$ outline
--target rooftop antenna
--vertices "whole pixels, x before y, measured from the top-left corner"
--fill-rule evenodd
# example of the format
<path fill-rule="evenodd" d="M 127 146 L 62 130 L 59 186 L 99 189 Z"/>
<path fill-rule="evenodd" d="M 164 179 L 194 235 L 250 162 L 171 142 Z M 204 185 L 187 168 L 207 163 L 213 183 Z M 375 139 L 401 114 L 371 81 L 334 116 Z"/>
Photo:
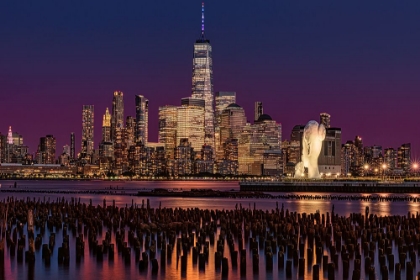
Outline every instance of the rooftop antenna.
<path fill-rule="evenodd" d="M 202 2 L 202 18 L 201 23 L 202 21 L 201 30 L 201 36 L 203 40 L 204 38 L 204 2 Z"/>

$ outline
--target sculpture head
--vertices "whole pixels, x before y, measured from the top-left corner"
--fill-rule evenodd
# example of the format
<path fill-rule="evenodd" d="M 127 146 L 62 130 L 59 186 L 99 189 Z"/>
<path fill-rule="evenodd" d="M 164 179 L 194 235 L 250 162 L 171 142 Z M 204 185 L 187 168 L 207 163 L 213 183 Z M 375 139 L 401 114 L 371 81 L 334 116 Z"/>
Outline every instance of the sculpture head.
<path fill-rule="evenodd" d="M 302 162 L 304 167 L 308 169 L 308 178 L 313 179 L 320 178 L 318 167 L 318 158 L 322 148 L 322 143 L 325 138 L 326 134 L 326 130 L 324 125 L 317 122 L 313 120 L 310 120 L 304 129 L 302 140 Z"/>

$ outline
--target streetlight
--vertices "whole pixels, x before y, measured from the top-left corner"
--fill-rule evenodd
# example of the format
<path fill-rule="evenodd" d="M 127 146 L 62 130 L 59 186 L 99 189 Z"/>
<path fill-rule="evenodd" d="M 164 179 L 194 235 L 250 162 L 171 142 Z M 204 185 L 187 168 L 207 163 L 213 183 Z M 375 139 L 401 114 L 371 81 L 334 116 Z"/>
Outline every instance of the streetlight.
<path fill-rule="evenodd" d="M 412 168 L 414 171 L 414 177 L 416 177 L 417 170 L 419 166 L 418 163 L 414 163 L 412 166 Z"/>
<path fill-rule="evenodd" d="M 369 166 L 370 165 L 366 164 L 364 165 L 365 175 L 366 177 L 369 167 Z"/>
<path fill-rule="evenodd" d="M 387 167 L 387 165 L 385 164 L 382 165 L 383 173 L 383 180 L 385 180 L 385 171 Z"/>

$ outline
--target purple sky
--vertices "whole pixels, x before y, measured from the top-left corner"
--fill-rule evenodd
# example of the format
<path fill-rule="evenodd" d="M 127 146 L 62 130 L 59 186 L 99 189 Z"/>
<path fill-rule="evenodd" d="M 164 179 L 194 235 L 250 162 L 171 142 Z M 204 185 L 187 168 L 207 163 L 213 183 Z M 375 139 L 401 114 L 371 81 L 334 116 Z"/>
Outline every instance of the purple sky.
<path fill-rule="evenodd" d="M 418 22 L 420 3 L 416 1 L 292 1 L 225 1 L 214 0 L 206 2 L 206 35 L 213 45 L 214 91 L 237 91 L 237 104 L 244 107 L 250 122 L 253 117 L 253 102 L 261 100 L 264 104 L 264 111 L 283 125 L 283 139 L 289 138 L 292 127 L 296 124 L 303 124 L 312 119 L 318 120 L 320 112 L 330 112 L 332 126 L 341 127 L 343 132 L 343 142 L 361 134 L 365 144 L 396 148 L 403 143 L 411 142 L 415 159 L 420 154 L 418 120 L 420 78 L 420 28 Z M 22 135 L 31 152 L 35 152 L 41 135 L 52 134 L 57 137 L 57 151 L 61 152 L 62 146 L 69 143 L 70 132 L 75 131 L 77 152 L 80 148 L 82 104 L 95 104 L 95 147 L 100 142 L 101 118 L 107 107 L 111 108 L 113 90 L 124 91 L 126 115 L 134 115 L 134 95 L 143 94 L 149 99 L 150 108 L 149 117 L 150 141 L 157 141 L 158 107 L 169 104 L 180 105 L 180 99 L 191 94 L 192 51 L 194 41 L 200 36 L 201 20 L 201 1 L 132 1 L 121 3 L 113 1 L 50 1 L 3 1 L 0 6 L 0 133 L 6 133 L 9 125 Z"/>

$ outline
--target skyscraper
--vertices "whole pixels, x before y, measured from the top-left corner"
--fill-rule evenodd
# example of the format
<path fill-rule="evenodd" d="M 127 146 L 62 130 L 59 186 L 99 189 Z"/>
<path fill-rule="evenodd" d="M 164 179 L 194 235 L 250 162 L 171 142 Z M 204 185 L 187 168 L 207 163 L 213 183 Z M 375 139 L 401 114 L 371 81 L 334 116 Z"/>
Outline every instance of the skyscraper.
<path fill-rule="evenodd" d="M 74 161 L 75 159 L 75 135 L 73 131 L 70 135 L 70 161 Z"/>
<path fill-rule="evenodd" d="M 136 129 L 135 134 L 136 138 L 136 142 L 141 142 L 145 145 L 147 145 L 148 139 L 148 103 L 149 101 L 142 95 L 136 95 L 135 97 L 136 111 Z"/>
<path fill-rule="evenodd" d="M 329 114 L 324 112 L 325 113 L 320 113 L 320 124 L 323 124 L 327 129 L 331 127 L 330 123 L 331 117 Z"/>
<path fill-rule="evenodd" d="M 257 122 L 261 115 L 263 115 L 263 103 L 259 101 L 257 101 L 255 102 L 254 113 L 254 122 Z"/>
<path fill-rule="evenodd" d="M 215 97 L 215 125 L 216 127 L 220 125 L 220 116 L 223 110 L 229 105 L 233 103 L 236 103 L 236 92 L 216 92 Z"/>
<path fill-rule="evenodd" d="M 111 140 L 111 116 L 107 107 L 104 116 L 103 114 L 102 131 L 102 142 L 110 142 Z"/>
<path fill-rule="evenodd" d="M 125 135 L 124 139 L 126 143 L 127 148 L 128 148 L 136 143 L 135 137 L 136 121 L 132 116 L 127 116 L 126 121 Z"/>
<path fill-rule="evenodd" d="M 225 110 L 224 109 L 221 115 L 220 134 L 220 143 L 221 147 L 228 139 L 239 139 L 243 128 L 246 124 L 246 118 L 244 109 L 235 103 L 231 103 Z"/>
<path fill-rule="evenodd" d="M 40 143 L 38 147 L 37 155 L 37 159 L 38 163 L 43 164 L 55 164 L 56 138 L 52 135 L 46 135 L 46 137 L 41 137 L 40 139 Z"/>
<path fill-rule="evenodd" d="M 81 152 L 81 158 L 88 159 L 93 155 L 94 147 L 94 106 L 92 105 L 83 105 L 82 118 L 82 129 Z"/>
<path fill-rule="evenodd" d="M 404 171 L 408 172 L 410 170 L 411 166 L 411 143 L 405 143 L 398 148 L 397 157 L 397 162 L 398 168 L 403 170 Z"/>
<path fill-rule="evenodd" d="M 200 99 L 187 98 L 183 98 L 181 103 L 183 104 L 177 109 L 177 133 L 176 131 L 177 146 L 181 144 L 181 139 L 187 139 L 194 151 L 198 153 L 202 148 L 205 143 L 204 139 L 205 137 L 205 104 L 204 100 Z"/>
<path fill-rule="evenodd" d="M 212 52 L 210 41 L 205 38 L 204 31 L 204 3 L 202 3 L 202 19 L 201 36 L 194 44 L 192 80 L 192 97 L 195 99 L 203 99 L 205 102 L 205 143 L 210 146 L 214 147 L 214 123 L 215 123 L 213 102 L 214 98 L 213 87 Z"/>
<path fill-rule="evenodd" d="M 165 148 L 165 153 L 168 159 L 174 159 L 174 150 L 178 144 L 176 140 L 177 124 L 177 106 L 164 106 L 159 108 L 159 132 L 158 139 L 159 143 L 163 143 Z"/>
<path fill-rule="evenodd" d="M 111 128 L 111 140 L 115 142 L 117 128 L 118 129 L 122 129 L 124 126 L 124 110 L 123 93 L 120 91 L 115 91 L 113 97 L 112 107 Z"/>

